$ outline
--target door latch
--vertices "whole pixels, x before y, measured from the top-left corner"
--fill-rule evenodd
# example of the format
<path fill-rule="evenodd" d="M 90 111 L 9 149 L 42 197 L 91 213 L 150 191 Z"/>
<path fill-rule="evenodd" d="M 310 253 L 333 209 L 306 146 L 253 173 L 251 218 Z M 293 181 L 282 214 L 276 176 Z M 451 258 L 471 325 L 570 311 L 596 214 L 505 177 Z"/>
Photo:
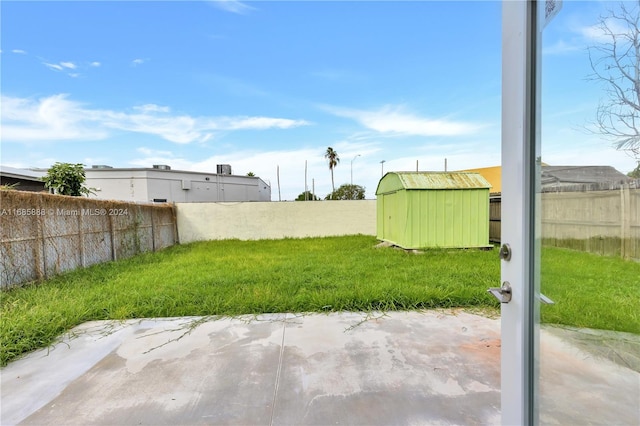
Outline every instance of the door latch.
<path fill-rule="evenodd" d="M 511 253 L 512 255 L 511 249 L 509 244 L 506 243 L 502 245 L 500 249 L 499 254 L 500 259 L 507 261 L 511 260 Z"/>
<path fill-rule="evenodd" d="M 500 288 L 494 287 L 487 290 L 490 293 L 495 297 L 502 303 L 509 303 L 512 298 L 512 292 L 510 284 L 508 281 L 505 281 Z"/>
<path fill-rule="evenodd" d="M 547 304 L 552 305 L 556 303 L 553 300 L 541 293 L 539 293 L 539 296 L 540 300 L 543 304 Z"/>

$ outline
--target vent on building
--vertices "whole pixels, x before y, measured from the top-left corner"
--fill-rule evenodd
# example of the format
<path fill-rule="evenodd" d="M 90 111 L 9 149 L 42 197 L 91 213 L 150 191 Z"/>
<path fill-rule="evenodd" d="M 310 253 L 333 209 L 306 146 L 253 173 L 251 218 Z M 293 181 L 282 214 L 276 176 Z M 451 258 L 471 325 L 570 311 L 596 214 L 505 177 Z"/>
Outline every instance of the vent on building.
<path fill-rule="evenodd" d="M 152 166 L 154 169 L 165 170 L 171 170 L 171 167 L 168 165 L 154 165 Z"/>
<path fill-rule="evenodd" d="M 91 168 L 94 169 L 111 169 L 114 167 L 107 165 L 92 165 Z"/>
<path fill-rule="evenodd" d="M 231 165 L 227 164 L 221 164 L 217 165 L 217 174 L 229 175 L 233 174 L 232 173 Z"/>

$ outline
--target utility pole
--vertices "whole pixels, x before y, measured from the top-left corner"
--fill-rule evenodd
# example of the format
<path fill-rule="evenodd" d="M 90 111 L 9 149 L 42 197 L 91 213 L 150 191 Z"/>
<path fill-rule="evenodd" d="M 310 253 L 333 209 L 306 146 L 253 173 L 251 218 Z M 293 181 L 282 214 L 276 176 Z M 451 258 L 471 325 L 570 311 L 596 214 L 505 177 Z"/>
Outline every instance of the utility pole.
<path fill-rule="evenodd" d="M 277 167 L 277 175 L 278 193 L 279 201 L 281 201 L 280 181 L 279 166 L 279 164 Z"/>
<path fill-rule="evenodd" d="M 381 166 L 381 177 L 385 176 L 384 175 L 384 164 L 386 161 L 387 160 L 382 160 L 381 162 L 380 160 Z"/>
<path fill-rule="evenodd" d="M 360 154 L 357 154 L 351 161 L 351 179 L 350 183 L 352 187 L 353 185 L 353 163 L 356 158 L 360 156 Z"/>
<path fill-rule="evenodd" d="M 305 192 L 305 201 L 308 201 L 308 193 L 307 176 L 307 160 L 305 160 L 305 186 L 304 184 Z"/>

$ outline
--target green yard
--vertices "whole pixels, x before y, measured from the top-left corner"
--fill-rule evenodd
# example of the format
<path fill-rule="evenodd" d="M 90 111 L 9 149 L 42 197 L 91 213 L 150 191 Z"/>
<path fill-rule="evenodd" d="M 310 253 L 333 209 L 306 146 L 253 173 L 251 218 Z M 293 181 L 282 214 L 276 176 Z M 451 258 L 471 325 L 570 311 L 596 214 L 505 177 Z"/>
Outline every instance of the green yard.
<path fill-rule="evenodd" d="M 4 365 L 24 353 L 50 344 L 65 331 L 88 320 L 211 315 L 232 315 L 274 312 L 315 312 L 426 309 L 440 307 L 467 307 L 499 314 L 499 303 L 486 292 L 487 287 L 499 286 L 500 266 L 496 250 L 429 250 L 419 255 L 392 248 L 375 248 L 377 239 L 367 236 L 346 237 L 249 241 L 216 241 L 177 246 L 159 252 L 63 274 L 48 281 L 1 293 L 0 340 L 2 350 L 0 364 Z M 543 292 L 558 304 L 543 307 L 543 321 L 569 325 L 640 333 L 640 263 L 560 249 L 545 248 L 544 253 Z"/>

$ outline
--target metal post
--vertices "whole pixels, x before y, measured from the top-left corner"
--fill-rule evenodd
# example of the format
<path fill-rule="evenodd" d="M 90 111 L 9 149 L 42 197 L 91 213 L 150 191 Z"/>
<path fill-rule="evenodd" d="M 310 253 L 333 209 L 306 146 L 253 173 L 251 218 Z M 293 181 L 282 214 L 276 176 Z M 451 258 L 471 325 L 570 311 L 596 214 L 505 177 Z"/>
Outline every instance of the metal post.
<path fill-rule="evenodd" d="M 381 166 L 381 177 L 385 176 L 384 175 L 384 164 L 386 161 L 387 160 L 382 160 L 381 162 L 380 160 Z"/>
<path fill-rule="evenodd" d="M 307 160 L 305 160 L 305 182 L 304 186 L 305 196 L 305 201 L 308 201 L 308 193 L 307 176 Z"/>
<path fill-rule="evenodd" d="M 357 154 L 351 161 L 351 180 L 350 182 L 352 187 L 353 185 L 353 162 L 354 162 L 356 158 L 360 156 L 360 154 Z"/>
<path fill-rule="evenodd" d="M 281 197 L 280 182 L 279 165 L 277 167 L 277 175 L 278 193 L 279 201 L 281 201 Z"/>

